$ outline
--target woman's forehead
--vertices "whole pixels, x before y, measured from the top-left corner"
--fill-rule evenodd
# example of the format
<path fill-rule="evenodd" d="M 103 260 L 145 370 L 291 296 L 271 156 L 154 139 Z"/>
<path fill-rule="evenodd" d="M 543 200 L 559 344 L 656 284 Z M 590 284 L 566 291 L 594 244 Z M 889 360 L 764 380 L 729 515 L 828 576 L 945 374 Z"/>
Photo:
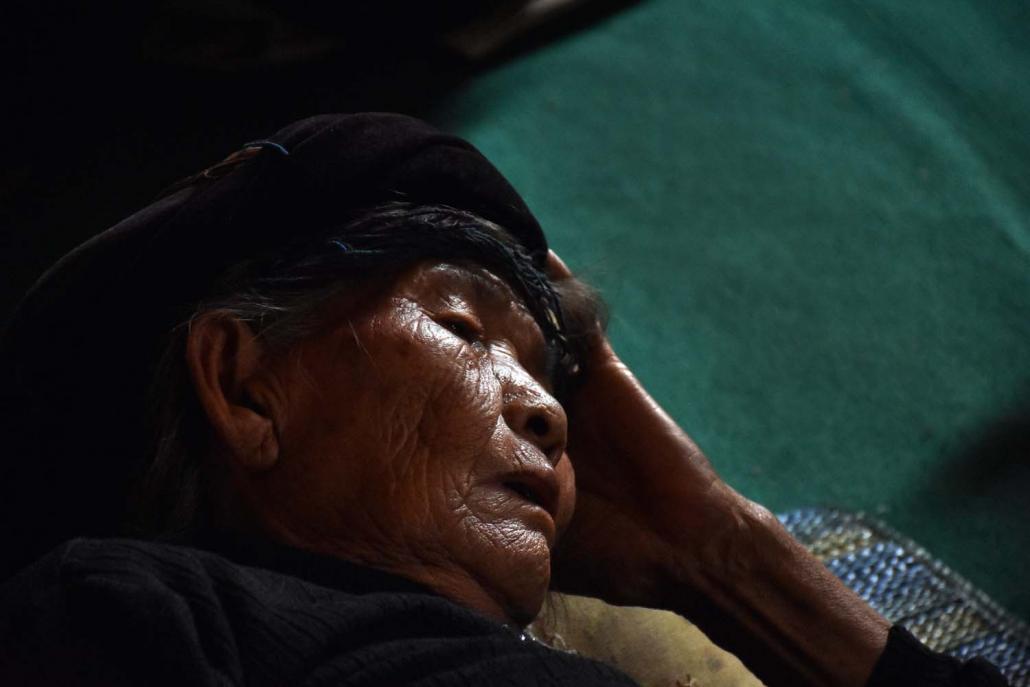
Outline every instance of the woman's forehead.
<path fill-rule="evenodd" d="M 476 304 L 488 308 L 493 312 L 515 311 L 520 315 L 535 321 L 523 298 L 503 279 L 485 267 L 475 263 L 459 261 L 428 261 L 415 266 L 399 279 L 399 290 L 425 291 L 429 295 L 453 296 L 472 301 Z"/>
<path fill-rule="evenodd" d="M 472 262 L 431 260 L 420 262 L 393 274 L 343 284 L 329 305 L 331 321 L 335 322 L 340 314 L 354 315 L 357 309 L 371 313 L 388 306 L 392 298 L 401 297 L 418 300 L 431 299 L 459 300 L 483 309 L 483 314 L 498 314 L 511 313 L 539 332 L 539 325 L 524 301 L 506 281 L 481 265 Z"/>

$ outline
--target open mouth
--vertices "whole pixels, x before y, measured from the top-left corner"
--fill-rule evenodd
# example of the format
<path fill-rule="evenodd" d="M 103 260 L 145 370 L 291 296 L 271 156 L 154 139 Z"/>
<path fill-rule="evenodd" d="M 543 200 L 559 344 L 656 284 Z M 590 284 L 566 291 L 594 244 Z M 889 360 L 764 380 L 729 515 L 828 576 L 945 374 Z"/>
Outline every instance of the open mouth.
<path fill-rule="evenodd" d="M 547 509 L 543 500 L 532 488 L 525 484 L 516 482 L 509 481 L 504 483 L 505 487 L 514 492 L 525 500 L 546 510 Z"/>
<path fill-rule="evenodd" d="M 523 501 L 529 504 L 540 508 L 550 515 L 553 520 L 557 517 L 559 494 L 559 484 L 552 470 L 542 470 L 540 471 L 521 471 L 517 473 L 508 475 L 501 482 L 502 486 L 517 496 Z"/>

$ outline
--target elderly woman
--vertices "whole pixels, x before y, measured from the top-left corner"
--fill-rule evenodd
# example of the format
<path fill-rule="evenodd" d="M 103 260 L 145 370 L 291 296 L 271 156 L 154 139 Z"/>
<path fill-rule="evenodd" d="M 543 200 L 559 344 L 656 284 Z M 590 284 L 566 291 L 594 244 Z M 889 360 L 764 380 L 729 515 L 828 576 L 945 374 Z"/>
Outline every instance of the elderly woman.
<path fill-rule="evenodd" d="M 900 628 L 892 628 L 791 539 L 769 512 L 728 488 L 692 442 L 647 394 L 604 339 L 598 302 L 551 251 L 530 211 L 497 171 L 467 143 L 400 115 L 367 114 L 306 119 L 181 183 L 156 203 L 78 248 L 47 273 L 23 302 L 3 341 L 7 447 L 3 479 L 8 574 L 39 558 L 5 584 L 0 602 L 0 673 L 5 684 L 526 684 L 571 685 L 632 684 L 614 668 L 538 644 L 522 633 L 553 588 L 682 613 L 739 656 L 767 683 L 792 685 L 1003 684 L 991 667 L 932 655 Z"/>

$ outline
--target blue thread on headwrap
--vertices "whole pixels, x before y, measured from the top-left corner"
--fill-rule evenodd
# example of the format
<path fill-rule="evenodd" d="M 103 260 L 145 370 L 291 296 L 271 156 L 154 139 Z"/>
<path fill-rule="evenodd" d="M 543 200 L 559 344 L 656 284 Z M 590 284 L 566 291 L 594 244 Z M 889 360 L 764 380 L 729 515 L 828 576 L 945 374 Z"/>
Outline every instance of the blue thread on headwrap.
<path fill-rule="evenodd" d="M 289 156 L 289 152 L 285 147 L 278 143 L 267 140 L 256 140 L 244 144 L 242 148 L 251 148 L 256 147 L 264 149 L 274 150 L 284 156 Z"/>
<path fill-rule="evenodd" d="M 337 247 L 345 254 L 354 256 L 361 255 L 372 256 L 370 255 L 381 256 L 387 253 L 381 249 L 355 249 L 351 244 L 336 239 L 329 241 L 329 244 Z"/>

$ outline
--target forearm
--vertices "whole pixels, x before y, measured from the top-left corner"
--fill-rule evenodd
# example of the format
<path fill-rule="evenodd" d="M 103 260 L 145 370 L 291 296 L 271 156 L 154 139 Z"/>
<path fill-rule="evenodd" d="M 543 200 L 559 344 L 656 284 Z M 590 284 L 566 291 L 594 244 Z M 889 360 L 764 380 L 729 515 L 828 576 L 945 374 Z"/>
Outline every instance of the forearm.
<path fill-rule="evenodd" d="M 667 577 L 657 587 L 666 595 L 659 604 L 694 621 L 716 641 L 739 656 L 766 684 L 864 686 L 885 645 L 889 624 L 827 570 L 825 566 L 794 539 L 767 510 L 743 498 L 722 481 L 697 447 L 608 348 L 604 353 L 607 368 L 591 393 L 609 409 L 616 408 L 620 431 L 596 443 L 606 443 L 611 455 L 636 455 L 634 466 L 666 478 L 650 481 L 653 491 L 638 499 L 658 535 L 669 544 L 658 567 Z M 642 475 L 621 475 L 610 484 L 647 483 Z M 592 431 L 602 431 L 606 423 L 594 423 Z"/>
<path fill-rule="evenodd" d="M 612 505 L 602 518 L 610 530 L 617 518 L 638 523 L 638 546 L 626 548 L 622 555 L 633 559 L 641 570 L 657 571 L 658 580 L 645 573 L 635 602 L 680 612 L 725 648 L 735 653 L 767 684 L 864 686 L 885 645 L 889 624 L 843 584 L 793 538 L 767 510 L 743 498 L 721 480 L 701 451 L 649 394 L 605 343 L 598 348 L 583 390 L 590 414 L 570 417 L 575 436 L 569 447 L 585 496 Z M 576 456 L 591 456 L 591 462 L 576 461 Z"/>
<path fill-rule="evenodd" d="M 695 561 L 672 567 L 665 587 L 670 591 L 665 607 L 678 611 L 698 624 L 712 639 L 740 657 L 767 685 L 831 685 L 844 687 L 865 685 L 886 643 L 889 623 L 844 585 L 785 531 L 781 524 L 765 510 L 748 503 L 738 511 L 743 531 L 734 543 L 716 549 L 719 560 Z"/>

